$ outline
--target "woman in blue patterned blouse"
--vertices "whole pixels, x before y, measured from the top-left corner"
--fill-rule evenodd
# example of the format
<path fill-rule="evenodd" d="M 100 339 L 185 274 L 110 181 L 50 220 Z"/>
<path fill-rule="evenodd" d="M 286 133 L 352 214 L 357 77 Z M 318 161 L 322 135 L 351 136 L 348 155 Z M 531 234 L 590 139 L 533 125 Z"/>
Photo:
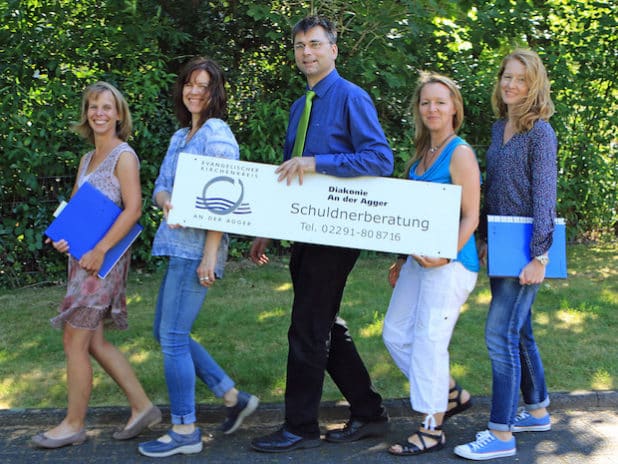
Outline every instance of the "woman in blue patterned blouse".
<path fill-rule="evenodd" d="M 228 125 L 223 120 L 227 111 L 227 103 L 224 75 L 216 62 L 207 58 L 195 57 L 179 73 L 174 89 L 175 113 L 182 127 L 173 136 L 155 182 L 153 200 L 163 211 L 163 219 L 154 238 L 152 255 L 169 257 L 169 263 L 159 291 L 154 320 L 154 335 L 163 352 L 164 370 L 169 396 L 172 428 L 160 438 L 139 445 L 139 452 L 150 457 L 164 457 L 176 454 L 189 454 L 201 452 L 203 446 L 200 429 L 196 427 L 195 392 L 196 375 L 227 405 L 227 417 L 220 429 L 226 434 L 234 432 L 245 418 L 255 410 L 259 400 L 254 396 L 237 390 L 233 381 L 211 356 L 206 349 L 191 337 L 191 329 L 202 307 L 208 291 L 223 274 L 224 265 L 227 258 L 228 238 L 225 233 L 171 225 L 167 223 L 178 155 L 183 152 L 204 156 L 239 159 L 239 146 Z"/>
<path fill-rule="evenodd" d="M 488 430 L 478 433 L 475 441 L 455 447 L 456 455 L 475 460 L 481 460 L 516 455 L 516 444 L 513 432 L 550 430 L 549 399 L 541 358 L 533 335 L 531 312 L 535 296 L 545 276 L 545 267 L 548 262 L 547 253 L 551 245 L 555 214 L 557 179 L 556 157 L 557 143 L 555 134 L 548 121 L 555 109 L 550 96 L 550 84 L 544 67 L 537 53 L 527 49 L 517 49 L 503 59 L 492 98 L 492 105 L 499 119 L 493 126 L 491 144 L 487 152 L 486 163 L 485 202 L 483 215 L 526 216 L 533 218 L 533 230 L 530 248 L 531 260 L 521 271 L 517 278 L 490 277 L 492 298 L 486 324 L 485 337 L 492 365 L 492 403 Z M 521 388 L 525 408 L 518 411 L 519 392 Z M 486 256 L 486 245 L 480 248 L 481 260 Z"/>

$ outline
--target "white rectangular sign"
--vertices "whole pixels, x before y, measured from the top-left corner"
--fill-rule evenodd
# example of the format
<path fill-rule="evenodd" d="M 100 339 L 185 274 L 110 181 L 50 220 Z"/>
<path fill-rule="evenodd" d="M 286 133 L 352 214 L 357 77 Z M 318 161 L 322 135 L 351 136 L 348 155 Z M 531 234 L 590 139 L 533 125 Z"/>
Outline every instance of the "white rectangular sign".
<path fill-rule="evenodd" d="M 461 186 L 421 182 L 379 177 L 365 177 L 343 178 L 319 174 L 305 174 L 302 186 L 296 180 L 290 185 L 278 181 L 274 170 L 278 166 L 180 153 L 171 201 L 173 207 L 167 220 L 170 224 L 260 237 L 372 250 L 450 258 L 456 258 L 460 212 Z"/>

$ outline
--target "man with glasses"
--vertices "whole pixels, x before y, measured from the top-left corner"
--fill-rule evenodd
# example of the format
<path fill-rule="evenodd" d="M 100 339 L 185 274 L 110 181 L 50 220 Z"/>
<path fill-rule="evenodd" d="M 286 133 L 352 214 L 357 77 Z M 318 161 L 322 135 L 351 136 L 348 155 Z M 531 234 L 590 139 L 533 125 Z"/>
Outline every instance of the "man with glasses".
<path fill-rule="evenodd" d="M 281 429 L 267 436 L 254 439 L 251 444 L 255 450 L 265 452 L 286 452 L 294 449 L 315 447 L 321 444 L 318 416 L 325 371 L 329 374 L 350 405 L 350 419 L 344 427 L 326 432 L 325 440 L 332 442 L 348 442 L 383 434 L 387 431 L 389 418 L 380 396 L 373 387 L 367 370 L 355 347 L 345 322 L 338 315 L 346 281 L 359 255 L 356 249 L 300 243 L 294 243 L 289 266 L 294 289 L 294 299 L 288 336 L 289 346 L 285 400 L 285 421 Z M 359 87 L 341 77 L 334 66 L 338 54 L 336 29 L 329 20 L 314 15 L 299 21 L 292 30 L 293 46 L 297 67 L 305 75 L 310 98 L 302 97 L 292 104 L 284 147 L 284 162 L 276 169 L 280 180 L 289 184 L 296 178 L 302 184 L 304 174 L 316 172 L 342 177 L 367 176 L 389 176 L 393 169 L 393 155 L 377 117 L 377 112 L 369 95 Z M 250 257 L 257 265 L 269 262 L 265 252 L 270 240 L 258 237 L 251 246 Z M 298 128 L 311 112 L 306 132 Z"/>

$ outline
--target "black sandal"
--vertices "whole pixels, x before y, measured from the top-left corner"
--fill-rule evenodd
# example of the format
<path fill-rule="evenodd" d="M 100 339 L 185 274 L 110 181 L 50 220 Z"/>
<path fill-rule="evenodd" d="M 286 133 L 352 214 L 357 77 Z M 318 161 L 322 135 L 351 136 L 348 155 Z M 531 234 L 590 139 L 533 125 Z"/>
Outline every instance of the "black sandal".
<path fill-rule="evenodd" d="M 452 408 L 447 410 L 444 414 L 444 421 L 447 419 L 468 409 L 473 405 L 471 396 L 470 399 L 464 403 L 461 402 L 462 389 L 456 382 L 454 386 L 449 391 L 449 395 L 448 404 L 454 403 L 457 405 Z M 457 391 L 457 396 L 450 398 L 450 393 Z"/>
<path fill-rule="evenodd" d="M 416 455 L 430 452 L 437 451 L 443 448 L 446 442 L 446 439 L 441 427 L 435 427 L 435 431 L 440 431 L 440 435 L 436 435 L 418 430 L 412 435 L 417 435 L 422 446 L 421 449 L 417 444 L 410 442 L 409 438 L 407 439 L 405 444 L 398 443 L 388 448 L 389 453 L 396 456 L 405 456 Z M 433 439 L 437 441 L 435 445 L 428 447 L 424 439 L 424 437 Z M 401 451 L 394 451 L 392 447 L 397 446 L 401 447 Z"/>

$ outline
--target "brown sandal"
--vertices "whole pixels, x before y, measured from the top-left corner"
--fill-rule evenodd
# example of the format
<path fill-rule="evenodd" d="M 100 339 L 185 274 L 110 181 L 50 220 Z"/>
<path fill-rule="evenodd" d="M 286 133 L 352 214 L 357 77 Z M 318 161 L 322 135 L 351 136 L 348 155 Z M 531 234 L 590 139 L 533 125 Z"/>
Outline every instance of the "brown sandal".
<path fill-rule="evenodd" d="M 418 430 L 412 435 L 417 435 L 422 446 L 421 449 L 417 444 L 410 442 L 409 438 L 407 439 L 405 444 L 398 443 L 390 446 L 388 450 L 390 454 L 398 456 L 405 456 L 416 455 L 436 451 L 442 449 L 446 443 L 446 439 L 441 426 L 433 429 L 440 432 L 440 434 L 436 435 Z M 437 441 L 435 445 L 428 447 L 424 439 L 424 437 L 433 439 Z M 396 451 L 392 449 L 396 446 L 401 447 L 401 451 Z"/>
<path fill-rule="evenodd" d="M 456 382 L 454 386 L 449 391 L 449 395 L 448 404 L 455 403 L 456 406 L 447 410 L 444 414 L 444 421 L 447 419 L 468 409 L 472 406 L 472 398 L 468 399 L 464 404 L 461 400 L 462 393 L 462 389 Z M 457 391 L 457 396 L 450 398 L 450 394 Z"/>

